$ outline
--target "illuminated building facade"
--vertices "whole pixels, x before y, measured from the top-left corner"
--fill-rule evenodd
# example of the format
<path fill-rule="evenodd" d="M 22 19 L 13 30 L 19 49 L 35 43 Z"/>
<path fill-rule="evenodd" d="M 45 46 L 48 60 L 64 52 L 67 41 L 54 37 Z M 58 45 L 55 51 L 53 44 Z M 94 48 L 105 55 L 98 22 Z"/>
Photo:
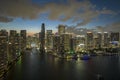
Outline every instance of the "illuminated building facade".
<path fill-rule="evenodd" d="M 111 32 L 110 37 L 111 41 L 119 41 L 119 36 L 120 38 L 119 33 L 120 32 Z"/>
<path fill-rule="evenodd" d="M 11 62 L 17 58 L 20 54 L 21 47 L 20 46 L 20 34 L 16 32 L 18 31 L 14 30 L 10 30 L 9 41 L 9 45 L 8 43 L 9 49 L 9 56 L 10 62 Z"/>
<path fill-rule="evenodd" d="M 32 36 L 27 36 L 27 39 L 26 48 L 31 48 L 32 38 Z"/>
<path fill-rule="evenodd" d="M 97 48 L 98 50 L 99 46 L 99 39 L 96 35 L 94 38 L 94 48 Z"/>
<path fill-rule="evenodd" d="M 53 49 L 55 53 L 60 54 L 61 43 L 61 39 L 60 35 L 54 35 L 53 38 Z"/>
<path fill-rule="evenodd" d="M 110 37 L 110 41 L 112 46 L 114 47 L 118 47 L 119 46 L 120 36 L 119 32 L 111 32 Z"/>
<path fill-rule="evenodd" d="M 70 50 L 72 51 L 76 51 L 76 38 L 71 38 L 70 41 Z"/>
<path fill-rule="evenodd" d="M 15 30 L 10 30 L 9 43 L 9 58 L 11 63 L 16 57 L 16 51 L 17 45 L 20 43 L 18 42 L 17 42 L 16 38 L 17 40 L 17 31 Z M 19 42 L 19 39 L 18 40 Z"/>
<path fill-rule="evenodd" d="M 1 30 L 0 33 L 0 73 L 2 73 L 4 68 L 6 67 L 8 60 L 7 56 L 8 54 L 7 55 L 8 49 L 8 32 L 5 30 Z"/>
<path fill-rule="evenodd" d="M 20 34 L 18 33 L 16 33 L 15 37 L 14 48 L 14 52 L 16 56 L 15 57 L 16 60 L 17 58 L 21 53 L 20 50 L 21 52 L 20 41 Z"/>
<path fill-rule="evenodd" d="M 21 49 L 23 52 L 26 48 L 26 47 L 27 35 L 26 37 L 27 31 L 25 30 L 21 30 L 20 33 L 20 45 L 21 43 L 20 47 L 21 45 Z"/>
<path fill-rule="evenodd" d="M 52 30 L 47 30 L 46 38 L 47 36 L 46 40 L 46 44 L 47 50 L 51 50 L 53 47 L 53 37 Z"/>
<path fill-rule="evenodd" d="M 63 34 L 61 35 L 62 39 L 63 42 L 62 42 L 64 46 L 64 50 L 66 51 L 70 51 L 70 39 L 72 38 L 72 34 L 64 33 L 66 34 Z"/>
<path fill-rule="evenodd" d="M 107 48 L 108 46 L 109 48 L 110 40 L 108 32 L 104 32 L 103 37 L 103 47 Z"/>
<path fill-rule="evenodd" d="M 42 23 L 40 36 L 40 52 L 43 53 L 45 52 L 45 25 L 46 24 Z"/>
<path fill-rule="evenodd" d="M 65 33 L 65 26 L 63 25 L 59 25 L 58 28 L 58 34 L 60 35 Z"/>
<path fill-rule="evenodd" d="M 85 49 L 86 45 L 85 39 L 85 35 L 77 35 L 76 38 L 76 51 L 80 51 L 84 49 Z"/>
<path fill-rule="evenodd" d="M 100 49 L 102 46 L 102 32 L 98 32 L 97 34 L 98 42 L 97 44 Z"/>
<path fill-rule="evenodd" d="M 86 48 L 88 49 L 92 49 L 94 47 L 93 44 L 93 33 L 91 32 L 87 32 L 86 39 Z"/>

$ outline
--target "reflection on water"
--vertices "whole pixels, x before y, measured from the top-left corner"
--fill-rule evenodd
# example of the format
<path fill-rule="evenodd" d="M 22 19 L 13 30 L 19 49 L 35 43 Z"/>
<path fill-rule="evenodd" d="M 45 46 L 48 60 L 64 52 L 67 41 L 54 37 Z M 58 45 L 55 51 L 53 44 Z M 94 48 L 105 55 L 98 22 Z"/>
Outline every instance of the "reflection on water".
<path fill-rule="evenodd" d="M 26 52 L 20 59 L 10 72 L 8 73 L 7 80 L 96 80 L 98 74 L 102 75 L 104 78 L 104 80 L 120 80 L 119 73 L 120 75 L 120 58 L 115 56 L 104 56 L 94 57 L 90 60 L 86 61 L 82 60 L 70 60 L 60 59 L 51 55 L 39 55 L 38 50 L 37 52 L 35 48 L 32 52 Z"/>

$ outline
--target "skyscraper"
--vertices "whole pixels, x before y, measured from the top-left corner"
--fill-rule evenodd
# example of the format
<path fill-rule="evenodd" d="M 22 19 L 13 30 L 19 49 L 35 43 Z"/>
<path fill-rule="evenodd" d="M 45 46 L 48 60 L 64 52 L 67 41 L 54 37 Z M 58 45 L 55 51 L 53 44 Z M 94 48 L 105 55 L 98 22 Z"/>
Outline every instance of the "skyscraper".
<path fill-rule="evenodd" d="M 99 44 L 98 46 L 99 41 L 97 36 L 94 36 L 93 40 L 94 38 L 94 48 L 99 48 Z"/>
<path fill-rule="evenodd" d="M 46 40 L 46 44 L 47 50 L 48 50 L 52 49 L 53 45 L 53 37 L 52 30 L 47 30 L 47 36 L 46 34 L 47 39 Z"/>
<path fill-rule="evenodd" d="M 86 45 L 88 49 L 92 49 L 93 47 L 93 33 L 91 32 L 87 32 L 87 36 L 86 39 L 87 37 L 86 42 L 87 44 Z"/>
<path fill-rule="evenodd" d="M 111 32 L 110 37 L 111 45 L 115 47 L 119 46 L 120 35 L 119 32 Z"/>
<path fill-rule="evenodd" d="M 53 49 L 55 53 L 60 54 L 62 53 L 60 53 L 61 47 L 61 39 L 60 35 L 54 35 L 53 38 Z"/>
<path fill-rule="evenodd" d="M 76 49 L 76 38 L 71 38 L 70 41 L 70 51 L 75 51 Z"/>
<path fill-rule="evenodd" d="M 108 32 L 104 32 L 103 41 L 104 48 L 105 47 L 109 47 L 109 43 L 110 43 L 109 39 L 109 35 Z"/>
<path fill-rule="evenodd" d="M 7 56 L 7 51 L 8 47 L 7 49 L 8 44 L 7 46 L 8 42 L 8 32 L 5 30 L 1 30 L 0 33 L 0 73 L 1 73 L 3 69 L 4 71 L 5 66 L 6 67 L 8 59 Z"/>
<path fill-rule="evenodd" d="M 65 33 L 65 26 L 63 25 L 59 25 L 58 28 L 58 33 L 59 35 Z"/>
<path fill-rule="evenodd" d="M 97 33 L 98 43 L 99 48 L 103 47 L 102 46 L 102 34 L 103 33 L 99 32 Z"/>
<path fill-rule="evenodd" d="M 27 31 L 25 30 L 21 30 L 20 33 L 20 41 L 21 47 L 21 51 L 24 51 L 26 48 L 26 40 L 27 42 L 26 37 Z"/>
<path fill-rule="evenodd" d="M 41 34 L 40 39 L 40 52 L 43 53 L 45 52 L 45 25 L 46 24 L 42 23 L 41 30 L 40 36 Z"/>
<path fill-rule="evenodd" d="M 119 32 L 112 32 L 110 35 L 111 42 L 112 41 L 119 41 Z"/>
<path fill-rule="evenodd" d="M 64 50 L 66 51 L 70 51 L 70 39 L 72 38 L 72 34 L 64 33 L 66 34 L 63 34 L 61 35 L 63 42 L 62 42 L 64 46 Z"/>
<path fill-rule="evenodd" d="M 9 43 L 9 59 L 11 63 L 16 57 L 16 53 L 17 43 L 18 45 L 17 41 L 19 41 L 19 39 L 17 40 L 16 41 L 17 37 L 17 31 L 15 30 L 10 30 Z"/>
<path fill-rule="evenodd" d="M 76 38 L 76 51 L 80 51 L 84 49 L 85 49 L 86 44 L 85 43 L 85 35 L 78 35 L 74 38 Z"/>

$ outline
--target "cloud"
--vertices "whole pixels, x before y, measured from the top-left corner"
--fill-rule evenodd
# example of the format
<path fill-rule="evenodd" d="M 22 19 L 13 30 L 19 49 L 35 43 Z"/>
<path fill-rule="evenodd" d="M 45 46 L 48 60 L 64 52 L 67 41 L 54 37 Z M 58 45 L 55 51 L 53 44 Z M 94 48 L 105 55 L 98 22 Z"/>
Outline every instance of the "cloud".
<path fill-rule="evenodd" d="M 3 17 L 5 16 L 0 16 L 0 22 L 9 22 L 13 21 L 13 18 Z"/>
<path fill-rule="evenodd" d="M 20 17 L 24 19 L 33 19 L 37 18 L 37 16 L 39 13 L 38 6 L 37 8 L 34 4 L 33 6 L 29 1 L 31 0 L 1 0 L 0 3 L 0 15 L 4 16 L 5 19 L 5 16 L 7 20 L 8 17 L 12 17 L 15 18 Z"/>
<path fill-rule="evenodd" d="M 106 31 L 110 32 L 111 31 L 116 32 L 120 32 L 120 22 L 114 22 L 116 23 L 112 23 L 108 25 L 102 26 L 98 26 L 95 28 L 99 31 Z"/>
<path fill-rule="evenodd" d="M 108 10 L 105 8 L 104 7 L 100 13 L 103 14 L 109 14 L 116 15 L 117 13 L 111 10 Z"/>
<path fill-rule="evenodd" d="M 104 14 L 114 15 L 117 13 L 111 10 L 107 10 L 109 9 L 104 8 L 101 10 L 96 10 L 96 5 L 94 5 L 88 0 L 84 0 L 80 2 L 79 2 L 76 0 L 69 0 L 67 4 L 61 4 L 59 5 L 55 3 L 50 3 L 44 6 L 43 9 L 45 10 L 49 10 L 50 12 L 49 16 L 47 17 L 51 20 L 55 20 L 58 19 L 62 21 L 66 21 L 70 19 L 74 20 L 71 22 L 79 22 L 73 27 L 80 27 L 85 25 L 89 23 L 94 19 L 96 19 L 99 15 Z M 60 16 L 65 16 L 61 18 L 60 17 Z M 81 21 L 82 19 L 82 23 Z"/>
<path fill-rule="evenodd" d="M 111 10 L 107 10 L 105 7 L 103 10 L 96 10 L 96 6 L 94 5 L 88 0 L 79 1 L 79 2 L 76 0 L 65 0 L 67 1 L 66 3 L 62 3 L 62 1 L 60 4 L 53 2 L 50 3 L 50 2 L 43 5 L 41 4 L 38 5 L 34 3 L 33 5 L 32 0 L 1 0 L 0 3 L 0 15 L 4 16 L 4 18 L 12 17 L 15 18 L 20 17 L 24 19 L 34 19 L 38 18 L 38 17 L 41 13 L 48 12 L 49 12 L 48 19 L 53 20 L 57 20 L 66 21 L 70 19 L 73 19 L 73 23 L 74 22 L 82 20 L 82 22 L 78 22 L 76 25 L 77 27 L 80 26 L 85 25 L 92 21 L 93 19 L 97 17 L 101 14 L 115 14 L 115 12 Z M 61 16 L 65 16 L 63 17 L 61 19 Z"/>
<path fill-rule="evenodd" d="M 104 30 L 104 26 L 96 26 L 97 31 L 103 32 Z"/>
<path fill-rule="evenodd" d="M 88 31 L 97 33 L 95 32 L 112 32 L 110 31 L 115 32 L 120 32 L 120 22 L 115 22 L 108 25 L 102 26 L 97 26 L 93 29 L 81 28 L 77 28 L 74 26 L 66 26 L 66 32 L 78 34 L 86 34 L 87 30 Z"/>
<path fill-rule="evenodd" d="M 104 31 L 111 31 L 116 32 L 120 32 L 120 22 L 117 22 L 113 23 L 109 25 L 107 25 L 104 29 Z"/>
<path fill-rule="evenodd" d="M 58 16 L 64 15 L 65 17 L 60 20 L 65 21 L 66 21 L 72 18 L 73 18 L 73 22 L 76 22 L 77 20 L 78 24 L 77 22 L 76 27 L 82 26 L 87 24 L 93 20 L 94 19 L 98 17 L 99 15 L 104 14 L 114 15 L 117 13 L 111 10 L 107 10 L 109 9 L 104 8 L 101 10 L 96 10 L 96 5 L 94 5 L 88 0 L 84 0 L 80 2 L 78 2 L 75 0 L 70 0 L 67 5 L 65 4 L 61 5 L 55 4 L 50 4 L 45 6 L 47 10 L 48 9 L 49 9 L 51 13 L 49 16 L 49 19 L 57 19 L 60 17 Z M 81 21 L 82 19 L 82 23 Z M 79 21 L 81 22 L 78 22 Z"/>

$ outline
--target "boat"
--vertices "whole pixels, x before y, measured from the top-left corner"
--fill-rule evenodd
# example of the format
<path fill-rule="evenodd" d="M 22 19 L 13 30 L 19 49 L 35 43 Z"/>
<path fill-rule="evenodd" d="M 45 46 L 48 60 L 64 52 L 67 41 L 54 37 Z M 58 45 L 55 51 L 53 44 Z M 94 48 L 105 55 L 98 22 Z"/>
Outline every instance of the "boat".
<path fill-rule="evenodd" d="M 80 57 L 81 60 L 87 60 L 91 59 L 90 55 L 88 54 L 82 54 Z"/>

